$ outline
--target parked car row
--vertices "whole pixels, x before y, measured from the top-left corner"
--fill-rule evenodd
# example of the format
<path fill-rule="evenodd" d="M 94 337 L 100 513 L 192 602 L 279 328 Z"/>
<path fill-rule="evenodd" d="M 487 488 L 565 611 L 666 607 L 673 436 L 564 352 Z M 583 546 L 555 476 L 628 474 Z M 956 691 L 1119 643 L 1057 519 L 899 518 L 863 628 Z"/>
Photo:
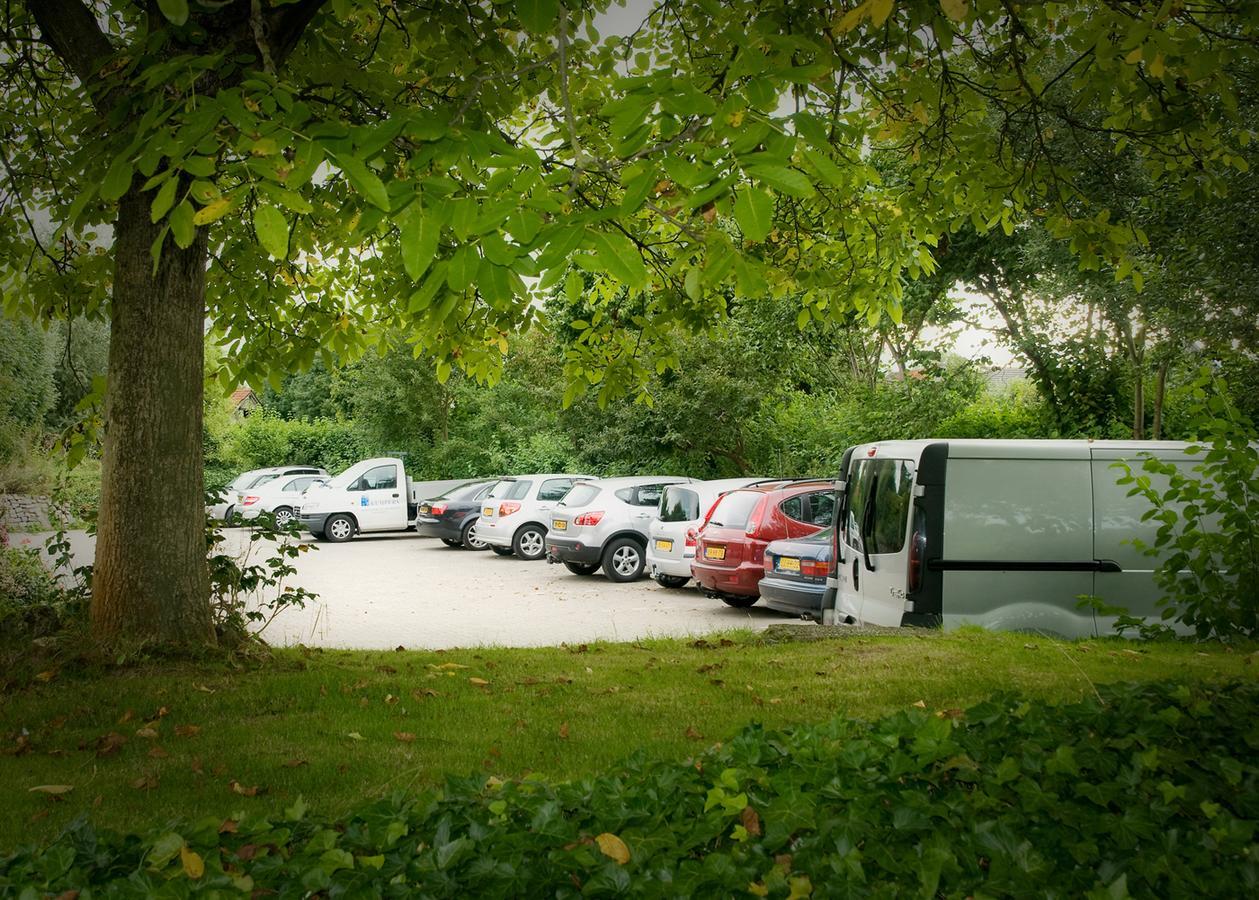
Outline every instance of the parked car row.
<path fill-rule="evenodd" d="M 439 538 L 450 546 L 559 563 L 577 576 L 603 575 L 623 583 L 649 575 L 664 587 L 681 588 L 693 578 L 702 593 L 741 609 L 762 600 L 773 609 L 827 621 L 895 626 L 976 624 L 995 629 L 1020 629 L 1077 637 L 1109 632 L 1115 617 L 1079 603 L 1082 596 L 1099 597 L 1136 615 L 1156 614 L 1161 591 L 1139 542 L 1154 544 L 1157 519 L 1151 520 L 1144 500 L 1119 483 L 1116 463 L 1149 454 L 1187 469 L 1196 461 L 1184 443 L 1081 441 L 903 441 L 862 445 L 845 451 L 838 480 L 697 480 L 669 475 L 599 479 L 579 473 L 526 474 L 470 481 L 415 482 L 395 458 L 368 459 L 329 479 L 321 469 L 297 466 L 247 472 L 235 480 L 214 512 L 227 519 L 268 513 L 299 522 L 319 539 L 346 541 L 360 533 L 410 529 Z"/>

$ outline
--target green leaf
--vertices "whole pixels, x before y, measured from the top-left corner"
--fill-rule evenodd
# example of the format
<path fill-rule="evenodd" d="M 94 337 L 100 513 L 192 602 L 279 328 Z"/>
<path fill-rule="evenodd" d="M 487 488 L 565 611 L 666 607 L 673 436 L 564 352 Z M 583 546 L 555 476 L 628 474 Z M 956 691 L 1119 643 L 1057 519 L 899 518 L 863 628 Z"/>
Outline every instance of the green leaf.
<path fill-rule="evenodd" d="M 570 303 L 577 303 L 582 297 L 584 290 L 584 285 L 581 273 L 574 269 L 568 272 L 565 281 L 565 294 Z"/>
<path fill-rule="evenodd" d="M 185 199 L 172 212 L 169 220 L 172 234 L 177 245 L 181 248 L 185 249 L 192 245 L 195 236 L 194 211 L 192 205 Z"/>
<path fill-rule="evenodd" d="M 419 282 L 436 256 L 440 232 L 440 224 L 423 209 L 417 202 L 403 223 L 401 229 L 400 241 L 404 267 L 408 276 L 414 282 Z"/>
<path fill-rule="evenodd" d="M 773 221 L 774 205 L 772 197 L 762 190 L 748 186 L 739 192 L 734 205 L 734 216 L 745 237 L 753 241 L 763 241 L 772 229 Z"/>
<path fill-rule="evenodd" d="M 171 177 L 165 181 L 152 202 L 150 212 L 151 222 L 156 223 L 162 219 L 174 204 L 178 187 L 178 178 Z"/>
<path fill-rule="evenodd" d="M 133 175 L 133 165 L 125 156 L 119 156 L 113 160 L 100 185 L 99 196 L 107 202 L 117 201 L 126 193 L 130 186 Z"/>
<path fill-rule="evenodd" d="M 842 187 L 848 180 L 840 167 L 826 155 L 812 148 L 804 148 L 804 156 L 825 182 L 834 187 Z"/>
<path fill-rule="evenodd" d="M 278 259 L 285 259 L 288 253 L 289 225 L 282 212 L 273 206 L 262 206 L 254 212 L 254 228 L 260 244 L 270 255 Z"/>
<path fill-rule="evenodd" d="M 342 170 L 353 187 L 367 200 L 375 206 L 386 212 L 390 211 L 391 205 L 386 188 L 381 180 L 360 158 L 347 154 L 339 154 L 334 157 L 335 162 Z"/>
<path fill-rule="evenodd" d="M 648 271 L 636 246 L 624 235 L 599 232 L 590 232 L 589 237 L 590 243 L 595 247 L 597 260 L 602 269 L 630 288 L 640 289 L 646 286 L 648 281 Z"/>
<path fill-rule="evenodd" d="M 550 30 L 556 25 L 559 11 L 559 0 L 520 0 L 517 4 L 517 12 L 522 23 L 527 31 L 537 34 Z"/>
<path fill-rule="evenodd" d="M 463 245 L 457 249 L 451 259 L 447 275 L 447 283 L 453 291 L 462 292 L 470 286 L 475 278 L 480 259 L 472 245 Z"/>
<path fill-rule="evenodd" d="M 803 199 L 812 197 L 815 193 L 813 186 L 806 175 L 798 170 L 786 166 L 770 165 L 757 165 L 747 169 L 748 174 L 770 187 L 787 195 Z"/>
<path fill-rule="evenodd" d="M 173 24 L 177 26 L 182 26 L 187 22 L 189 15 L 189 10 L 187 0 L 157 0 L 158 6 L 163 15 Z"/>

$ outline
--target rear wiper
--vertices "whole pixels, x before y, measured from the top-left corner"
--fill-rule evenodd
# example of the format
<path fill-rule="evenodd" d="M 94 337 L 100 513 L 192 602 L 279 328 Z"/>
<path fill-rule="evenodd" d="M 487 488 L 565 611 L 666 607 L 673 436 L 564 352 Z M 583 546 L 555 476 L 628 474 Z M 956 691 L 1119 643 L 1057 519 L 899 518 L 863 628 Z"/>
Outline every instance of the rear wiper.
<path fill-rule="evenodd" d="M 719 522 L 710 520 L 708 524 L 718 527 L 725 527 L 724 523 Z"/>

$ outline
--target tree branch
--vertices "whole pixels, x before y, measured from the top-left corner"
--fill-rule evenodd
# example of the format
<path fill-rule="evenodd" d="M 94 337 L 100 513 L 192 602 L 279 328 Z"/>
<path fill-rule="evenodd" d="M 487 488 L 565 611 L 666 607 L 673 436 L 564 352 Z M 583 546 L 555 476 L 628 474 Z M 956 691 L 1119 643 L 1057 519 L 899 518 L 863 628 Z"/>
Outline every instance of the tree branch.
<path fill-rule="evenodd" d="M 62 61 L 77 77 L 93 101 L 94 105 L 103 116 L 111 110 L 113 102 L 100 77 L 101 63 L 113 54 L 115 49 L 101 29 L 91 11 L 79 0 L 27 0 L 26 6 L 39 27 L 42 37 Z"/>

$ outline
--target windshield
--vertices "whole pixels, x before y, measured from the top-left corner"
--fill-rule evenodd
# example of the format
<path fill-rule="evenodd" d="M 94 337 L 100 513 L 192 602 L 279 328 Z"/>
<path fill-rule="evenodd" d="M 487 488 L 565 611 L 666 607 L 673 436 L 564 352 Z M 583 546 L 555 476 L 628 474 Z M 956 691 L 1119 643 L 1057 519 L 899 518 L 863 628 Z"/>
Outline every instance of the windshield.
<path fill-rule="evenodd" d="M 659 517 L 661 521 L 668 522 L 694 521 L 700 519 L 699 496 L 695 491 L 687 488 L 674 486 L 666 486 L 661 499 Z"/>
<path fill-rule="evenodd" d="M 723 496 L 718 502 L 709 519 L 709 524 L 719 527 L 744 528 L 754 508 L 765 495 L 758 491 L 733 491 Z"/>
<path fill-rule="evenodd" d="M 590 504 L 599 494 L 602 488 L 588 483 L 579 483 L 572 488 L 560 502 L 559 506 L 572 507 L 580 507 Z"/>

